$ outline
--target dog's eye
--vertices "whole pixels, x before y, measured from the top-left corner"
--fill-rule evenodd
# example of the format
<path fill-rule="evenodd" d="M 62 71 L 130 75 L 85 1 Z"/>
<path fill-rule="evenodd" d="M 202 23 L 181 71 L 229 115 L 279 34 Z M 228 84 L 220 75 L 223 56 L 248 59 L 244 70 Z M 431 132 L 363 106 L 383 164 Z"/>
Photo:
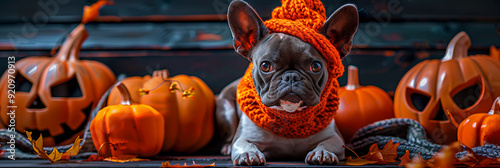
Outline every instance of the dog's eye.
<path fill-rule="evenodd" d="M 267 62 L 263 62 L 260 67 L 263 72 L 269 72 L 273 70 L 273 67 L 272 66 L 269 62 L 265 61 Z"/>
<path fill-rule="evenodd" d="M 310 71 L 315 72 L 319 72 L 322 68 L 322 67 L 321 63 L 317 62 L 313 62 L 310 67 Z"/>

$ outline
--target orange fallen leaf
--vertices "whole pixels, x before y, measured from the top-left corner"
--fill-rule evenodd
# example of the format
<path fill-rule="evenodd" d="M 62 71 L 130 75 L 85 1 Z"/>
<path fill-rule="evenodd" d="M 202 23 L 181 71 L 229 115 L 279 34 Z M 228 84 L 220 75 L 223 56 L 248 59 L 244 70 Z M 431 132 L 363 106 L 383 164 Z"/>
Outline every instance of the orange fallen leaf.
<path fill-rule="evenodd" d="M 420 153 L 418 153 L 418 156 L 414 157 L 411 161 L 411 162 L 406 164 L 405 167 L 408 168 L 418 168 L 433 167 L 434 165 L 432 163 L 428 162 L 421 157 Z"/>
<path fill-rule="evenodd" d="M 377 163 L 377 161 L 367 160 L 362 158 L 362 157 L 354 159 L 351 158 L 353 157 L 349 157 L 346 162 L 341 165 L 361 166 L 362 165 L 373 164 Z"/>
<path fill-rule="evenodd" d="M 368 153 L 365 157 L 365 159 L 375 161 L 377 161 L 377 164 L 385 164 L 393 162 L 396 162 L 397 154 L 397 148 L 399 145 L 399 143 L 393 143 L 393 141 L 391 139 L 390 141 L 386 143 L 386 144 L 382 150 L 379 150 L 378 147 L 377 143 L 375 143 L 370 147 L 370 151 Z"/>
<path fill-rule="evenodd" d="M 148 159 L 143 159 L 137 158 L 137 155 L 122 155 L 114 157 L 109 157 L 102 160 L 107 161 L 123 163 L 128 162 L 147 161 L 151 161 Z"/>
<path fill-rule="evenodd" d="M 364 156 L 364 159 L 373 161 L 377 161 L 377 163 L 380 163 L 385 164 L 388 162 L 385 162 L 384 157 L 382 153 L 378 148 L 378 147 L 377 143 L 374 143 L 370 148 L 370 149 L 367 155 Z"/>
<path fill-rule="evenodd" d="M 453 143 L 448 146 L 444 147 L 440 152 L 436 153 L 433 157 L 434 164 L 436 167 L 447 168 L 455 167 L 454 165 L 457 163 L 456 154 L 459 150 L 461 147 L 461 145 L 458 141 Z"/>
<path fill-rule="evenodd" d="M 167 162 L 162 162 L 162 168 L 167 168 L 184 167 L 211 167 L 215 166 L 215 162 L 211 164 L 207 165 L 199 165 L 194 162 L 196 161 L 192 161 L 193 164 L 191 165 L 187 165 L 185 162 L 184 165 L 177 164 L 173 165 L 170 164 L 169 161 L 165 161 Z"/>
<path fill-rule="evenodd" d="M 390 141 L 386 143 L 386 144 L 382 150 L 379 150 L 377 143 L 371 144 L 369 152 L 365 156 L 359 157 L 355 159 L 350 158 L 346 161 L 345 165 L 355 165 L 376 164 L 387 164 L 392 162 L 396 162 L 397 154 L 397 148 L 399 145 L 399 143 L 394 143 L 391 139 Z"/>
<path fill-rule="evenodd" d="M 465 147 L 466 154 L 459 158 L 458 157 L 458 161 L 468 166 L 473 167 L 486 167 L 490 166 L 494 164 L 500 164 L 500 158 L 496 158 L 496 159 L 486 157 L 478 155 L 475 154 L 472 149 Z"/>
<path fill-rule="evenodd" d="M 383 157 L 386 162 L 395 162 L 397 158 L 397 149 L 400 144 L 401 143 L 393 143 L 393 141 L 391 140 L 388 142 L 387 142 L 382 151 L 382 153 Z"/>
<path fill-rule="evenodd" d="M 62 160 L 69 160 L 70 157 L 78 154 L 81 147 L 79 144 L 83 139 L 78 137 L 76 138 L 74 143 L 72 147 L 64 153 L 60 153 L 55 147 L 49 155 L 44 149 L 43 151 L 43 138 L 41 134 L 37 140 L 33 140 L 31 136 L 32 132 L 28 131 L 25 131 L 28 139 L 32 144 L 32 146 L 36 154 L 38 155 L 42 158 L 48 160 L 53 163 Z"/>
<path fill-rule="evenodd" d="M 406 150 L 406 152 L 400 159 L 401 161 L 399 165 L 397 166 L 404 166 L 412 161 L 409 156 L 409 150 Z"/>
<path fill-rule="evenodd" d="M 89 156 L 86 161 L 103 161 L 104 158 L 97 155 L 98 154 L 94 154 L 90 156 Z"/>

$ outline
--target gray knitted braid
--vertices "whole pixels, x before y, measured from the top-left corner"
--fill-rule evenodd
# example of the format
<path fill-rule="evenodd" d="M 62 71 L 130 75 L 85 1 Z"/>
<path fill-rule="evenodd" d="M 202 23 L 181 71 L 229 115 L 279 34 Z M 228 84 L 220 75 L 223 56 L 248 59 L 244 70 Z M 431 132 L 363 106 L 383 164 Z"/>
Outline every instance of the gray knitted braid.
<path fill-rule="evenodd" d="M 500 146 L 498 146 L 491 144 L 484 144 L 486 145 L 472 148 L 472 151 L 477 155 L 494 159 L 499 158 L 500 158 Z M 458 152 L 456 155 L 457 158 L 461 158 L 463 156 L 467 154 L 467 151 L 461 151 L 463 152 Z"/>
<path fill-rule="evenodd" d="M 377 143 L 380 149 L 392 138 L 393 143 L 400 143 L 397 150 L 398 156 L 403 156 L 408 149 L 411 158 L 417 156 L 419 152 L 423 159 L 429 159 L 443 146 L 430 142 L 426 137 L 424 128 L 415 120 L 403 118 L 394 118 L 373 123 L 358 130 L 351 141 L 349 147 L 356 151 L 363 152 L 368 152 L 369 148 L 373 143 Z"/>

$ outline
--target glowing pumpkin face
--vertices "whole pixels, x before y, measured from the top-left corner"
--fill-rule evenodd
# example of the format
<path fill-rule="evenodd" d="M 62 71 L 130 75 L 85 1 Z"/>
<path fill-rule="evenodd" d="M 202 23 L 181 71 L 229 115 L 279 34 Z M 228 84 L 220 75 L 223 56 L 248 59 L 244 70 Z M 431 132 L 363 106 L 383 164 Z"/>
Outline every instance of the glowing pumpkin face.
<path fill-rule="evenodd" d="M 87 38 L 88 34 L 83 24 L 77 27 L 70 35 L 57 54 L 53 57 L 29 57 L 18 61 L 15 65 L 16 73 L 12 75 L 15 76 L 15 105 L 18 108 L 7 108 L 12 105 L 9 102 L 6 90 L 2 90 L 0 99 L 1 103 L 0 124 L 8 126 L 10 118 L 7 114 L 10 110 L 16 110 L 16 123 L 15 127 L 17 131 L 22 132 L 25 130 L 32 131 L 35 136 L 42 134 L 44 138 L 44 142 L 45 146 L 63 145 L 71 143 L 78 135 L 82 136 L 85 127 L 89 119 L 91 110 L 97 105 L 100 98 L 115 81 L 115 77 L 109 68 L 101 63 L 94 61 L 80 61 L 78 56 L 83 41 Z M 8 81 L 7 72 L 3 76 L 1 82 L 2 87 L 7 88 Z"/>
<path fill-rule="evenodd" d="M 440 60 L 427 60 L 420 63 L 407 72 L 400 82 L 395 93 L 395 104 L 394 106 L 395 116 L 399 118 L 410 118 L 419 121 L 423 126 L 432 140 L 437 143 L 442 144 L 452 142 L 457 140 L 457 127 L 451 123 L 449 117 L 453 117 L 454 120 L 460 122 L 470 115 L 476 113 L 483 113 L 488 111 L 495 98 L 500 95 L 500 62 L 488 56 L 467 56 L 467 50 L 470 46 L 470 39 L 464 31 L 455 36 L 449 44 L 444 58 Z"/>

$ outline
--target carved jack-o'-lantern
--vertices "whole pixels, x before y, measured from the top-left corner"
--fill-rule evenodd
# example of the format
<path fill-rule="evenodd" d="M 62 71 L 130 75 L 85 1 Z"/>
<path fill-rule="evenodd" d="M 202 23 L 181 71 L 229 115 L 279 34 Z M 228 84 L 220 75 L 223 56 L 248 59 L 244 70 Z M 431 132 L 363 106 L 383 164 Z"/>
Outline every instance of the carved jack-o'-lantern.
<path fill-rule="evenodd" d="M 43 134 L 45 146 L 64 145 L 72 142 L 78 135 L 82 136 L 84 128 L 89 120 L 91 110 L 97 105 L 100 98 L 115 81 L 115 77 L 111 70 L 103 64 L 95 61 L 83 60 L 79 61 L 79 54 L 82 44 L 88 36 L 85 25 L 79 24 L 68 37 L 57 54 L 53 57 L 30 57 L 20 60 L 15 63 L 15 73 L 13 74 L 15 83 L 15 104 L 9 104 L 8 95 L 6 88 L 0 91 L 1 101 L 0 125 L 8 126 L 10 121 L 10 116 L 6 114 L 11 110 L 15 110 L 15 130 L 21 132 L 25 130 L 32 131 L 35 136 Z M 0 87 L 7 88 L 8 84 L 9 73 L 5 72 L 1 80 Z M 7 106 L 17 106 L 17 108 L 10 108 Z"/>
<path fill-rule="evenodd" d="M 434 142 L 442 144 L 452 142 L 457 140 L 457 127 L 450 121 L 449 117 L 453 117 L 455 121 L 460 122 L 470 115 L 476 113 L 483 113 L 488 111 L 495 98 L 500 96 L 500 61 L 494 59 L 489 56 L 468 56 L 467 51 L 470 46 L 470 39 L 465 32 L 460 32 L 451 41 L 448 46 L 445 56 L 440 60 L 426 60 L 416 65 L 403 76 L 396 90 L 394 101 L 394 108 L 395 116 L 399 118 L 409 118 L 417 120 L 422 124 L 429 136 Z"/>

